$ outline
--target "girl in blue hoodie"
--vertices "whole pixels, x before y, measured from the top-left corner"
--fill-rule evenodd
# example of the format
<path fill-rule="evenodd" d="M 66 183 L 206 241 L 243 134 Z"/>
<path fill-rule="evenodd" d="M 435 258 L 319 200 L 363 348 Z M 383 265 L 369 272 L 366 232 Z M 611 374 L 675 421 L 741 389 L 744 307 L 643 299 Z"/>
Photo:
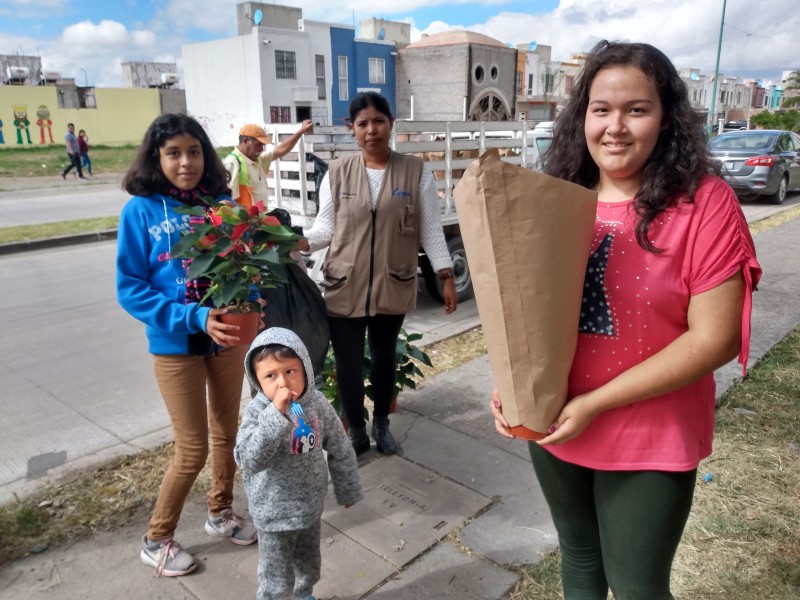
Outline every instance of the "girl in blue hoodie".
<path fill-rule="evenodd" d="M 146 535 L 142 538 L 141 561 L 155 568 L 158 575 L 179 576 L 196 570 L 194 558 L 175 541 L 174 534 L 186 498 L 208 455 L 210 434 L 212 485 L 207 497 L 209 515 L 204 528 L 209 535 L 227 537 L 235 544 L 246 545 L 256 542 L 255 528 L 232 511 L 235 464 L 233 455 L 242 389 L 245 346 L 236 346 L 238 326 L 224 324 L 216 318 L 226 310 L 201 304 L 204 293 L 202 282 L 187 282 L 185 261 L 170 258 L 173 245 L 180 239 L 181 232 L 189 227 L 189 216 L 175 211 L 180 206 L 204 205 L 203 196 L 227 199 L 227 173 L 202 126 L 192 118 L 181 114 L 166 114 L 156 118 L 147 131 L 134 163 L 123 180 L 123 188 L 134 196 L 121 212 L 118 235 L 117 270 L 117 293 L 120 304 L 126 311 L 145 324 L 157 381 L 174 429 L 175 456 L 163 479 Z"/>

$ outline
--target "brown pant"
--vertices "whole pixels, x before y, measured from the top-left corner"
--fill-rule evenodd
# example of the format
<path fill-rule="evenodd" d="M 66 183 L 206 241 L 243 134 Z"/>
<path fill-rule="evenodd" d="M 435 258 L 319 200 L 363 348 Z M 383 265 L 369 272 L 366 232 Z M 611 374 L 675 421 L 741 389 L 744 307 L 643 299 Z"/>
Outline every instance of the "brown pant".
<path fill-rule="evenodd" d="M 236 467 L 233 452 L 236 439 L 244 369 L 243 361 L 247 346 L 237 346 L 224 349 L 212 356 L 192 355 L 154 355 L 154 368 L 157 381 L 172 423 L 175 448 L 173 460 L 163 479 L 147 534 L 150 540 L 159 540 L 174 534 L 184 503 L 197 476 L 204 466 L 208 454 L 210 433 L 212 483 L 207 498 L 209 513 L 215 515 L 232 506 L 233 479 Z"/>

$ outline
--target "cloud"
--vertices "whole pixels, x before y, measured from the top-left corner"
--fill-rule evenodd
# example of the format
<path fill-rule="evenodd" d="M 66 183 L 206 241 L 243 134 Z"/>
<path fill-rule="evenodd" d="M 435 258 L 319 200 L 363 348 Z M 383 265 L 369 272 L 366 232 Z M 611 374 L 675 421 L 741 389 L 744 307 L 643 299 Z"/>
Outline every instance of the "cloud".
<path fill-rule="evenodd" d="M 130 30 L 123 24 L 110 20 L 103 20 L 98 23 L 86 20 L 65 27 L 59 38 L 49 43 L 42 52 L 44 69 L 60 71 L 63 77 L 73 77 L 80 86 L 86 84 L 104 87 L 119 87 L 122 83 L 121 63 L 130 57 L 139 60 L 152 60 L 152 53 L 158 49 L 158 37 L 154 32 L 147 30 Z M 51 50 L 57 48 L 56 53 Z M 171 62 L 175 61 L 174 55 Z"/>
<path fill-rule="evenodd" d="M 559 7 L 551 12 L 537 15 L 508 12 L 502 12 L 482 23 L 433 22 L 427 28 L 413 30 L 415 35 L 425 33 L 431 34 L 454 29 L 469 29 L 514 45 L 532 42 L 552 46 L 552 60 L 568 61 L 574 53 L 586 51 L 601 39 L 649 42 L 665 52 L 678 68 L 698 68 L 705 73 L 714 73 L 721 17 L 721 4 L 694 0 L 641 0 L 634 4 L 627 0 L 561 0 Z M 719 71 L 728 76 L 780 78 L 780 71 L 799 67 L 800 40 L 795 32 L 800 31 L 800 14 L 795 0 L 764 0 L 756 11 L 751 3 L 729 3 L 725 18 L 725 31 Z"/>
<path fill-rule="evenodd" d="M 600 39 L 646 41 L 662 49 L 679 68 L 693 67 L 710 74 L 715 67 L 722 3 L 697 0 L 562 0 L 551 11 L 541 12 L 547 3 L 499 0 L 397 0 L 380 6 L 373 0 L 344 0 L 340 2 L 321 2 L 317 0 L 288 0 L 280 4 L 300 7 L 306 19 L 351 25 L 371 16 L 412 23 L 412 41 L 423 35 L 456 29 L 469 29 L 514 45 L 535 42 L 551 46 L 553 59 L 568 61 L 573 53 L 587 51 Z M 47 70 L 60 70 L 64 76 L 95 85 L 119 86 L 123 83 L 119 63 L 126 60 L 148 60 L 180 63 L 182 44 L 236 35 L 236 7 L 238 0 L 219 0 L 198 4 L 197 0 L 161 0 L 155 13 L 144 7 L 133 12 L 135 20 L 65 21 L 67 14 L 100 14 L 98 10 L 87 10 L 88 2 L 79 0 L 0 0 L 0 53 L 33 53 L 35 48 Z M 757 6 L 751 2 L 727 2 L 720 71 L 728 76 L 779 78 L 782 71 L 800 69 L 800 13 L 797 0 L 761 0 Z M 478 7 L 490 6 L 497 13 L 486 21 L 468 17 Z M 431 14 L 435 9 L 440 21 L 420 23 L 413 18 Z M 133 5 L 134 0 L 104 0 Z M 412 12 L 425 7 L 422 13 Z"/>

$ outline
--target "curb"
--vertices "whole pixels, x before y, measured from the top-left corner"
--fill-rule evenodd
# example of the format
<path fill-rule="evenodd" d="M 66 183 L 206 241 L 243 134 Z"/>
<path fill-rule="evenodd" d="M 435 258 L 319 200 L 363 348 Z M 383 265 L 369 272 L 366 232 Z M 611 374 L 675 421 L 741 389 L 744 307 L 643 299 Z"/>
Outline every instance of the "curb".
<path fill-rule="evenodd" d="M 93 232 L 89 232 L 81 234 L 58 236 L 50 238 L 12 242 L 0 244 L 0 255 L 4 255 L 28 251 L 54 248 L 92 242 L 115 240 L 117 237 L 117 229 L 110 229 Z"/>

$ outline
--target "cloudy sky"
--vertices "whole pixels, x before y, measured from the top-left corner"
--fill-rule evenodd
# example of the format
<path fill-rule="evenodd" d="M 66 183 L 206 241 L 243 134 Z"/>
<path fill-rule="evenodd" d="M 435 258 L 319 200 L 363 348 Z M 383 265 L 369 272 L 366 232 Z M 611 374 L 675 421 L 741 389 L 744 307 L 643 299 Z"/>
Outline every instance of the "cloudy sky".
<path fill-rule="evenodd" d="M 568 60 L 572 53 L 588 50 L 598 39 L 646 41 L 662 49 L 679 68 L 694 67 L 705 73 L 714 72 L 724 0 L 395 0 L 379 3 L 374 0 L 282 0 L 281 4 L 300 7 L 306 19 L 353 25 L 365 18 L 376 17 L 412 23 L 412 42 L 424 34 L 456 29 L 476 31 L 514 45 L 533 41 L 553 47 L 553 60 Z M 122 85 L 120 63 L 137 59 L 181 63 L 181 45 L 236 35 L 236 0 L 2 0 L 0 7 L 0 55 L 41 55 L 44 69 L 60 71 L 63 77 L 74 77 L 79 84 L 114 87 Z M 783 71 L 800 69 L 800 0 L 727 0 L 720 72 L 727 76 L 755 77 L 779 82 Z M 378 4 L 385 5 L 378 14 L 374 10 Z"/>

